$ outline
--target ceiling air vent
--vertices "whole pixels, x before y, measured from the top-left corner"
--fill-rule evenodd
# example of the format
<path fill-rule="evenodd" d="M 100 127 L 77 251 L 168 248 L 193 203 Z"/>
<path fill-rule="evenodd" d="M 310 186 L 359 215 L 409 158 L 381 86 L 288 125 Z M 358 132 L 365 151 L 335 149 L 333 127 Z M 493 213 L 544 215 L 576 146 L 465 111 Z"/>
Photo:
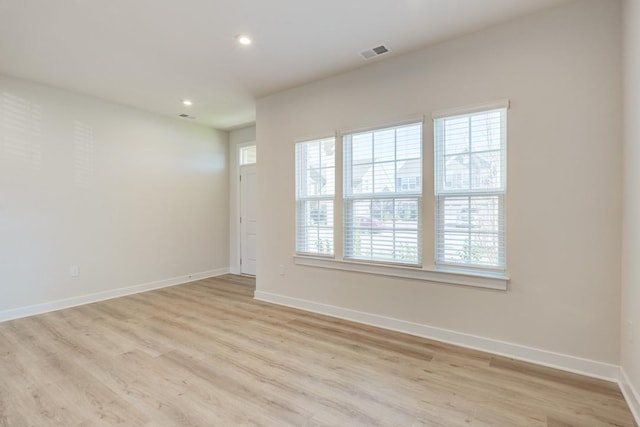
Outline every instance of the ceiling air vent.
<path fill-rule="evenodd" d="M 360 55 L 366 60 L 370 59 L 375 57 L 386 53 L 390 51 L 389 50 L 386 46 L 382 45 L 380 45 L 380 46 L 360 52 Z"/>
<path fill-rule="evenodd" d="M 179 117 L 191 119 L 195 119 L 197 117 L 193 116 L 189 115 L 190 114 L 186 114 L 182 113 L 184 114 L 179 114 Z"/>

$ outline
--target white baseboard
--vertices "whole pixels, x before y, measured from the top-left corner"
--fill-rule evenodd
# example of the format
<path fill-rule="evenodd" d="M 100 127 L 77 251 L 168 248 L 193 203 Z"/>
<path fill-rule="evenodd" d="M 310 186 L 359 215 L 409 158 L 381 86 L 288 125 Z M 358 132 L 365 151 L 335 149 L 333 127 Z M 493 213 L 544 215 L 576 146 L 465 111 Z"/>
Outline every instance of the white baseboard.
<path fill-rule="evenodd" d="M 620 371 L 619 384 L 623 394 L 632 413 L 634 417 L 637 424 L 640 425 L 640 394 L 631 382 L 628 377 L 624 369 L 625 368 L 620 367 Z"/>
<path fill-rule="evenodd" d="M 19 308 L 0 311 L 0 322 L 16 319 L 77 306 L 148 291 L 178 285 L 197 280 L 223 275 L 229 272 L 229 268 L 221 268 L 213 270 L 205 271 L 137 285 L 109 290 L 86 295 L 57 300 L 49 302 Z"/>
<path fill-rule="evenodd" d="M 619 366 L 573 356 L 525 346 L 421 324 L 354 310 L 266 292 L 256 291 L 254 297 L 258 300 L 313 312 L 422 337 L 503 356 L 562 370 L 618 383 L 619 375 Z"/>

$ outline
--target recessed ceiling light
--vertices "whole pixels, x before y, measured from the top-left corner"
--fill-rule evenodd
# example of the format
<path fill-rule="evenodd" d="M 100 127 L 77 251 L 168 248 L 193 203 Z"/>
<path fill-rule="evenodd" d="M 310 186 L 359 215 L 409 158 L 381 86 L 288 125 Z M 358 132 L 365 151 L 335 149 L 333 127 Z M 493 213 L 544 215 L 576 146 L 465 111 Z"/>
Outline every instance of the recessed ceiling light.
<path fill-rule="evenodd" d="M 186 106 L 190 106 L 194 104 L 193 103 L 192 101 L 188 99 L 184 99 L 183 101 L 182 99 L 182 104 Z"/>
<path fill-rule="evenodd" d="M 238 35 L 237 38 L 238 43 L 245 46 L 252 44 L 252 40 L 249 36 L 245 35 Z"/>

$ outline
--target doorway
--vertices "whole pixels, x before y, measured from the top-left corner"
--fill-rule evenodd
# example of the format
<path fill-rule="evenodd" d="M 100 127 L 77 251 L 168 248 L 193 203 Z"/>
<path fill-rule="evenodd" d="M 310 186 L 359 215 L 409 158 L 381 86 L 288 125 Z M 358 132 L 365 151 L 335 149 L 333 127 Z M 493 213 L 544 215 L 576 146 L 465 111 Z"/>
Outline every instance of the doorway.
<path fill-rule="evenodd" d="M 240 272 L 243 274 L 256 275 L 257 253 L 257 230 L 256 187 L 257 182 L 256 175 L 256 163 L 242 164 L 240 167 Z"/>

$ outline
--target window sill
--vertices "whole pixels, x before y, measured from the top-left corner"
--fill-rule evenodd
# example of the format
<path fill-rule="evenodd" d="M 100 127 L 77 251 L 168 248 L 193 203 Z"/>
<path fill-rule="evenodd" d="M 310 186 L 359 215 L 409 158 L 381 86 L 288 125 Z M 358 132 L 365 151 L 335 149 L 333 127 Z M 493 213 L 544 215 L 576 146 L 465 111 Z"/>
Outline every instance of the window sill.
<path fill-rule="evenodd" d="M 499 290 L 506 290 L 510 279 L 506 274 L 487 272 L 464 271 L 440 268 L 425 268 L 376 264 L 363 262 L 340 260 L 330 258 L 296 255 L 293 258 L 296 265 L 308 266 L 388 276 L 435 282 L 468 286 Z"/>

